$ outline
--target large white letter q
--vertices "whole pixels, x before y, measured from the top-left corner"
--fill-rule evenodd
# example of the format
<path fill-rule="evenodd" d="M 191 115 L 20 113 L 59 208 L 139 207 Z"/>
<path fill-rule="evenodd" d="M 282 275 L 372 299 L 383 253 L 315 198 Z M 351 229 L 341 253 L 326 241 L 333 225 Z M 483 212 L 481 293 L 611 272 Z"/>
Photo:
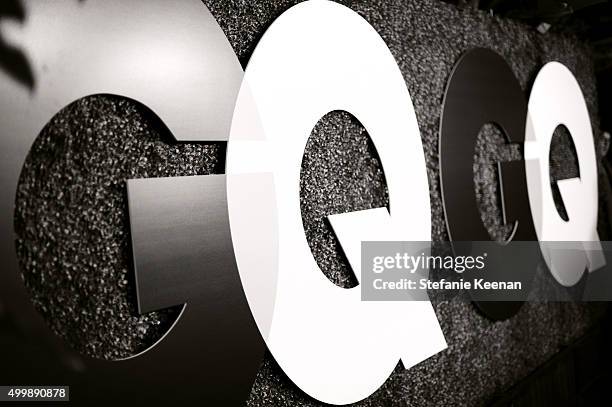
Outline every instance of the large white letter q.
<path fill-rule="evenodd" d="M 304 233 L 300 209 L 300 168 L 305 146 L 313 128 L 324 115 L 334 110 L 345 110 L 356 116 L 370 134 L 382 162 L 389 191 L 390 213 L 384 208 L 333 216 L 331 221 L 355 274 L 359 277 L 359 245 L 362 240 L 431 240 L 429 188 L 421 139 L 411 99 L 403 77 L 390 51 L 378 33 L 360 16 L 346 7 L 325 0 L 312 0 L 293 7 L 276 20 L 263 37 L 250 60 L 235 110 L 227 157 L 228 206 L 234 251 L 243 286 L 259 329 L 275 359 L 293 382 L 311 396 L 326 403 L 341 404 L 356 402 L 369 396 L 383 384 L 401 359 L 406 369 L 445 349 L 446 343 L 430 302 L 361 302 L 359 289 L 342 289 L 326 279 L 312 255 Z M 329 342 L 343 343 L 342 353 Z"/>

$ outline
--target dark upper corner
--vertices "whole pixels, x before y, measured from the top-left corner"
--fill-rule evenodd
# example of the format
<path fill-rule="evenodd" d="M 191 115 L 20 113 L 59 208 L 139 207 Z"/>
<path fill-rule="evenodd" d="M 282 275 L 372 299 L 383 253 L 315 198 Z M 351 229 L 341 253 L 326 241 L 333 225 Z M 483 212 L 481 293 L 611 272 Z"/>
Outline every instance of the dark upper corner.
<path fill-rule="evenodd" d="M 6 73 L 16 81 L 31 90 L 35 88 L 35 79 L 33 71 L 27 56 L 24 51 L 7 42 L 0 31 L 0 69 Z M 26 18 L 26 13 L 20 0 L 2 0 L 0 3 L 0 25 L 4 20 L 11 19 L 23 23 Z"/>

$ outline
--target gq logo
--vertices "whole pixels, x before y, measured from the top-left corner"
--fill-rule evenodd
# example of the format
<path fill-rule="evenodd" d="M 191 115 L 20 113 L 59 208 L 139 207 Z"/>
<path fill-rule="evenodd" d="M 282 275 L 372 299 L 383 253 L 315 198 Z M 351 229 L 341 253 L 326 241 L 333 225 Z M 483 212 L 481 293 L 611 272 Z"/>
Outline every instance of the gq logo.
<path fill-rule="evenodd" d="M 1 80 L 2 182 L 9 193 L 0 200 L 2 254 L 8 265 L 0 276 L 0 293 L 26 329 L 64 355 L 52 372 L 2 367 L 2 383 L 69 383 L 73 399 L 102 404 L 121 398 L 133 401 L 189 400 L 240 405 L 247 399 L 266 345 L 287 376 L 308 395 L 330 404 L 347 404 L 366 398 L 384 383 L 399 361 L 408 369 L 447 347 L 430 302 L 361 302 L 359 289 L 341 289 L 328 281 L 316 264 L 304 236 L 299 203 L 300 165 L 308 137 L 318 120 L 332 110 L 345 110 L 356 116 L 368 131 L 380 156 L 389 190 L 390 210 L 381 208 L 329 217 L 355 275 L 360 276 L 360 243 L 365 240 L 431 240 L 429 187 L 419 129 L 405 81 L 386 43 L 364 19 L 346 7 L 324 0 L 310 0 L 289 9 L 264 33 L 244 74 L 229 44 L 209 11 L 197 0 L 182 0 L 179 5 L 157 0 L 90 0 L 77 11 L 72 0 L 48 2 L 28 1 L 28 24 L 21 38 L 40 80 L 33 94 L 7 79 Z M 77 98 L 104 92 L 124 96 L 144 103 L 164 121 L 178 141 L 228 141 L 226 175 L 127 181 L 139 310 L 145 312 L 185 303 L 181 316 L 167 335 L 147 351 L 126 360 L 110 362 L 75 355 L 50 333 L 31 305 L 20 278 L 13 244 L 12 211 L 20 168 L 35 137 L 54 114 Z M 441 125 L 441 164 L 448 226 L 456 240 L 462 232 L 454 202 L 467 209 L 466 218 L 479 224 L 469 203 L 448 178 L 470 183 L 473 139 L 483 123 L 498 122 L 513 142 L 525 142 L 526 162 L 509 168 L 504 179 L 513 179 L 519 193 L 508 217 L 515 222 L 515 238 L 599 242 L 594 228 L 597 214 L 597 170 L 589 117 L 579 86 L 568 70 L 556 62 L 546 65 L 537 77 L 528 107 L 507 65 L 492 51 L 476 50 L 461 58 L 449 83 Z M 580 166 L 580 179 L 564 181 L 560 188 L 571 221 L 557 220 L 548 181 L 548 150 L 553 131 L 559 123 L 568 127 L 574 139 Z M 542 253 L 555 277 L 564 285 L 574 285 L 586 267 L 596 269 L 604 260 L 589 252 L 575 264 L 560 263 L 551 253 Z M 76 359 L 84 366 L 78 374 L 61 363 Z M 328 344 L 330 338 L 344 344 L 343 352 L 335 352 Z M 489 76 L 474 75 L 473 67 L 488 70 Z M 464 229 L 474 233 L 466 239 L 476 240 L 480 230 Z"/>

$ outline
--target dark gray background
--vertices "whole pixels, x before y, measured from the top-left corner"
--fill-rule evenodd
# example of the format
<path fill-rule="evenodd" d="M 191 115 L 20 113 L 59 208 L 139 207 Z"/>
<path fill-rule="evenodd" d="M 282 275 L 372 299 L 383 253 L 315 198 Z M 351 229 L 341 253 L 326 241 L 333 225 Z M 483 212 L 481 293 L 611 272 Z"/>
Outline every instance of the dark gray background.
<path fill-rule="evenodd" d="M 44 314 L 53 329 L 81 352 L 112 360 L 140 352 L 161 335 L 177 315 L 177 309 L 138 316 L 134 302 L 125 187 L 126 178 L 223 173 L 224 144 L 174 145 L 163 126 L 143 106 L 115 97 L 97 96 L 78 101 L 57 115 L 36 142 L 23 169 L 16 204 L 17 248 L 25 280 L 38 310 Z M 440 194 L 437 147 L 439 122 L 444 89 L 454 63 L 462 53 L 473 47 L 489 47 L 504 56 L 527 93 L 537 71 L 548 61 L 559 60 L 573 70 L 585 94 L 597 139 L 599 135 L 596 87 L 589 49 L 576 37 L 540 34 L 528 26 L 434 0 L 412 1 L 365 1 L 343 2 L 366 18 L 387 42 L 404 75 L 415 106 L 425 151 L 432 204 L 432 233 L 434 240 L 447 240 Z M 408 371 L 399 366 L 395 373 L 377 393 L 359 405 L 474 405 L 490 401 L 585 332 L 600 317 L 600 306 L 577 304 L 526 304 L 516 316 L 504 322 L 491 322 L 470 304 L 435 300 L 436 311 L 450 348 Z M 330 280 L 344 288 L 356 285 L 326 220 L 326 215 L 387 205 L 387 192 L 380 163 L 364 129 L 350 114 L 337 112 L 327 115 L 314 129 L 303 159 L 301 201 L 305 230 L 315 258 Z M 266 28 L 295 1 L 205 1 L 228 37 L 244 67 Z M 495 240 L 504 236 L 497 194 L 493 157 L 520 158 L 520 151 L 502 146 L 503 138 L 491 125 L 484 130 L 475 152 L 475 195 L 481 207 L 483 220 Z M 296 388 L 267 354 L 253 388 L 248 406 L 319 405 Z M 552 174 L 555 179 L 576 175 L 577 170 L 568 136 L 560 135 L 554 149 Z M 343 353 L 343 344 L 329 337 L 329 345 Z M 601 228 L 608 228 L 605 218 Z"/>

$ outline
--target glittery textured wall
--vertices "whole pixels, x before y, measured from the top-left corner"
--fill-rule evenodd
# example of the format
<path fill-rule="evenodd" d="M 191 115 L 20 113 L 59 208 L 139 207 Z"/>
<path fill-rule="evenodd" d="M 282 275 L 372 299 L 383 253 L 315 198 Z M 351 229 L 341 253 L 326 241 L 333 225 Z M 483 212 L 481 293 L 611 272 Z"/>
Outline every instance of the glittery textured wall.
<path fill-rule="evenodd" d="M 23 169 L 16 204 L 17 248 L 25 280 L 38 310 L 44 314 L 54 330 L 78 349 L 93 356 L 114 359 L 137 353 L 159 338 L 178 313 L 174 309 L 138 317 L 134 302 L 125 185 L 126 178 L 223 173 L 224 144 L 175 145 L 162 125 L 143 106 L 115 97 L 97 96 L 78 101 L 57 115 L 38 138 Z M 413 99 L 425 150 L 432 203 L 432 239 L 447 240 L 440 194 L 437 142 L 442 100 L 446 82 L 459 55 L 473 47 L 488 47 L 500 53 L 508 61 L 526 93 L 538 70 L 548 61 L 557 60 L 571 68 L 583 89 L 592 118 L 594 131 L 599 135 L 594 77 L 589 49 L 576 38 L 538 34 L 534 29 L 480 12 L 466 10 L 435 0 L 411 1 L 366 0 L 344 3 L 367 19 L 384 38 L 400 66 Z M 380 390 L 359 406 L 479 405 L 489 402 L 587 330 L 599 316 L 597 307 L 574 304 L 526 304 L 514 318 L 494 323 L 478 313 L 471 304 L 442 301 L 433 301 L 450 348 L 408 371 L 400 366 Z M 381 166 L 365 130 L 350 114 L 335 111 L 323 118 L 314 129 L 302 162 L 301 203 L 305 232 L 315 258 L 330 280 L 344 288 L 356 285 L 325 217 L 332 214 L 387 205 L 387 193 Z M 267 27 L 295 1 L 206 1 L 244 65 Z M 507 149 L 493 126 L 484 129 L 475 152 L 475 193 L 492 238 L 504 237 L 492 160 L 496 157 L 520 157 L 520 151 Z M 267 354 L 254 386 L 248 406 L 319 406 L 295 387 Z M 554 148 L 552 174 L 557 179 L 577 175 L 568 136 L 560 136 Z M 344 345 L 329 337 L 329 345 L 342 352 Z"/>

